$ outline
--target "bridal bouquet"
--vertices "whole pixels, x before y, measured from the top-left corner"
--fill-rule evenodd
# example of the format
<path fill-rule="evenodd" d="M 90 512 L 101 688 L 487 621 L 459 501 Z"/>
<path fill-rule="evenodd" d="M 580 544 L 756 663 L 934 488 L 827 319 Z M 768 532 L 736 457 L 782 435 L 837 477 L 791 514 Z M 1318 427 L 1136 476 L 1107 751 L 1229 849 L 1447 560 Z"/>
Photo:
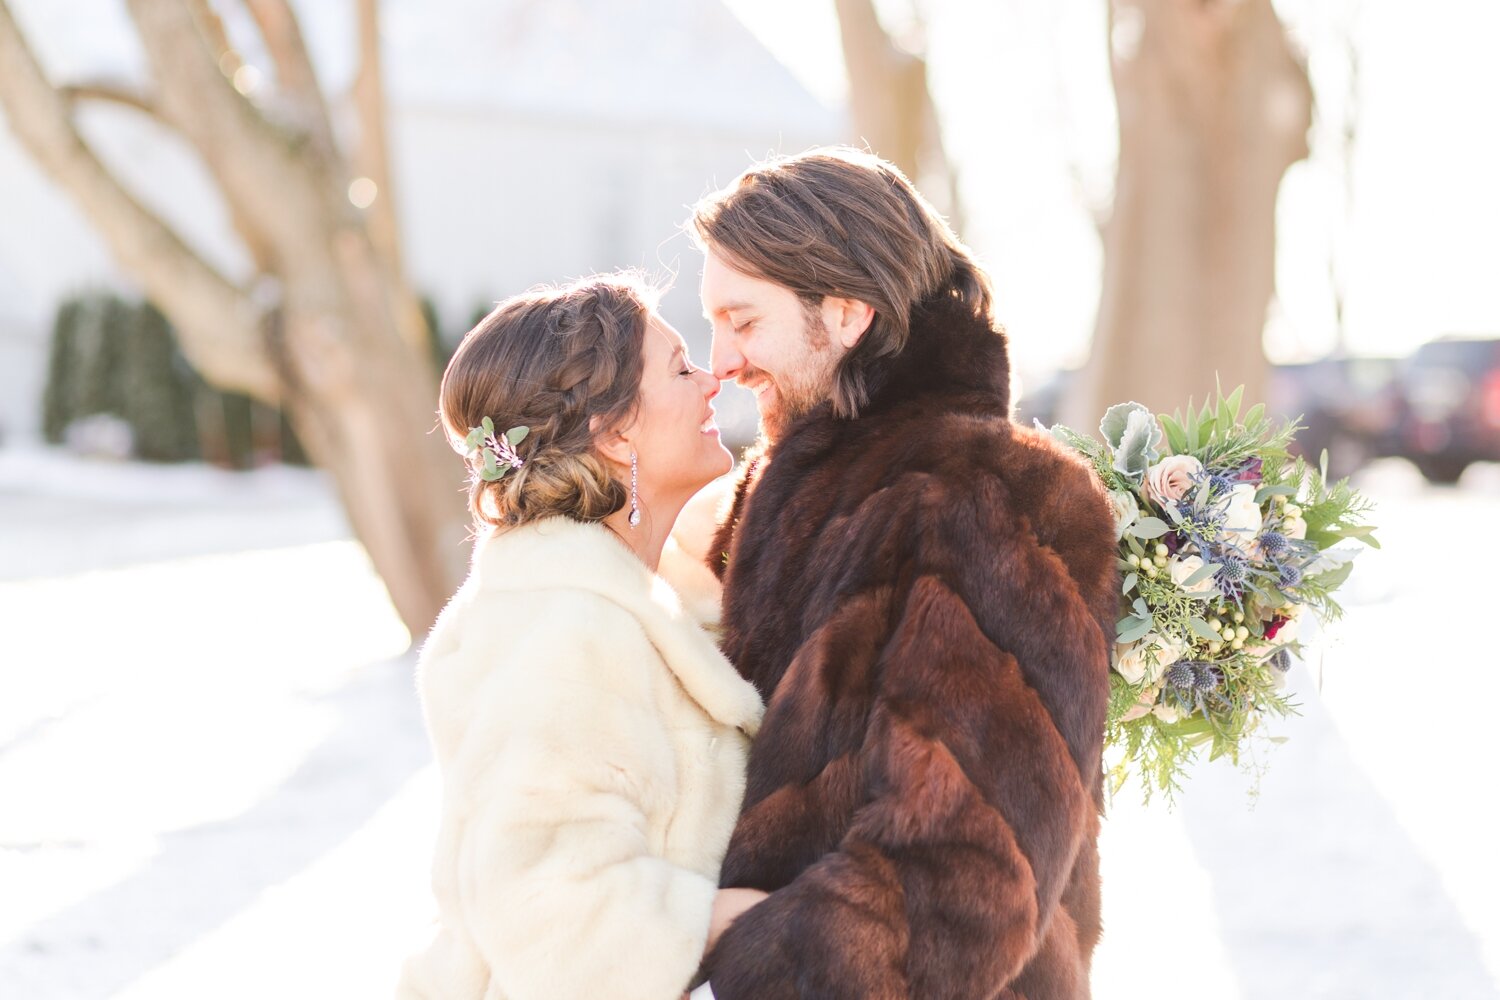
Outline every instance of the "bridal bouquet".
<path fill-rule="evenodd" d="M 1103 442 L 1058 424 L 1049 433 L 1088 459 L 1109 491 L 1114 513 L 1124 594 L 1114 653 L 1106 741 L 1111 789 L 1116 792 L 1133 773 L 1140 777 L 1147 799 L 1156 790 L 1172 798 L 1186 769 L 1202 750 L 1238 762 L 1265 718 L 1296 712 L 1283 691 L 1292 656 L 1300 652 L 1299 630 L 1309 613 L 1325 623 L 1342 614 L 1334 594 L 1349 576 L 1357 546 L 1339 544 L 1351 539 L 1379 547 L 1365 517 L 1373 505 L 1343 481 L 1327 483 L 1326 452 L 1318 469 L 1287 453 L 1298 427 L 1291 421 L 1277 427 L 1259 404 L 1241 416 L 1242 386 L 1226 398 L 1220 393 L 1202 407 L 1166 417 L 1133 402 L 1111 406 L 1100 425 Z"/>

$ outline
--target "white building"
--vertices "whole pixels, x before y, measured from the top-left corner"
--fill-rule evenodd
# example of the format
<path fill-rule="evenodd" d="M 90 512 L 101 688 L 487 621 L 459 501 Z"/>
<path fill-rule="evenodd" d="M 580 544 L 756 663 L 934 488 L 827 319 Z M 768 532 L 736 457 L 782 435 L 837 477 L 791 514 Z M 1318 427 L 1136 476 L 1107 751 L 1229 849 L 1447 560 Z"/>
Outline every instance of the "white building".
<path fill-rule="evenodd" d="M 707 332 L 696 302 L 697 254 L 679 229 L 692 202 L 760 157 L 845 138 L 844 118 L 816 101 L 723 5 L 712 0 L 385 0 L 384 42 L 394 164 L 408 268 L 417 288 L 435 299 L 446 328 L 461 326 L 475 308 L 533 284 L 631 264 L 680 277 L 663 310 L 688 339 L 700 363 L 707 357 Z M 99 286 L 135 291 L 83 217 L 35 166 L 4 127 L 0 115 L 0 438 L 37 433 L 48 333 L 56 304 L 70 292 Z M 214 187 L 184 143 L 128 109 L 91 105 L 80 114 L 81 127 L 125 181 L 218 265 L 242 276 L 247 268 Z M 54 80 L 107 77 L 145 80 L 144 59 L 121 0 L 11 0 L 11 7 Z M 354 63 L 352 3 L 306 0 L 296 5 L 328 93 L 345 94 Z M 265 65 L 251 27 L 231 19 L 227 27 L 251 63 Z M 742 398 L 724 402 L 744 420 L 748 403 Z"/>

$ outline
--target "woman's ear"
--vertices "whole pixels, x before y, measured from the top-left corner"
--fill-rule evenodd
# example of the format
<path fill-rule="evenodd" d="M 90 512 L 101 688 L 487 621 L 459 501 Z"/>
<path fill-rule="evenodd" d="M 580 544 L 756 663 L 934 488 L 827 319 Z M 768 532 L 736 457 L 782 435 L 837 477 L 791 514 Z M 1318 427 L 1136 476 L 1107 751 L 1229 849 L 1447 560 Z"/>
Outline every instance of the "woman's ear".
<path fill-rule="evenodd" d="M 823 300 L 822 311 L 824 323 L 831 336 L 847 350 L 851 350 L 857 345 L 873 323 L 876 311 L 870 304 L 857 299 L 828 296 Z"/>
<path fill-rule="evenodd" d="M 594 446 L 598 453 L 608 461 L 620 467 L 629 467 L 633 444 L 625 434 L 617 430 L 602 430 L 602 418 L 596 415 L 590 418 L 590 431 L 594 441 Z"/>

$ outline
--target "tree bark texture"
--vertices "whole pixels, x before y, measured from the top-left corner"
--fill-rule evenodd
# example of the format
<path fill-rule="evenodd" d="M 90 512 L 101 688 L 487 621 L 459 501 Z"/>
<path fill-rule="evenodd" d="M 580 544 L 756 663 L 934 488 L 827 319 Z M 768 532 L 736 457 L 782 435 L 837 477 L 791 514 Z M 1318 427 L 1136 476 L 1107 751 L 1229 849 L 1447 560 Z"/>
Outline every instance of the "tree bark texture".
<path fill-rule="evenodd" d="M 1105 227 L 1102 289 L 1090 358 L 1065 402 L 1063 420 L 1091 431 L 1108 404 L 1133 399 L 1165 413 L 1212 393 L 1218 378 L 1226 391 L 1243 382 L 1248 400 L 1264 399 L 1269 371 L 1261 337 L 1274 286 L 1276 201 L 1284 171 L 1306 155 L 1313 97 L 1303 59 L 1293 48 L 1269 0 L 1109 0 L 1112 73 L 1119 115 L 1119 158 L 1113 208 Z"/>

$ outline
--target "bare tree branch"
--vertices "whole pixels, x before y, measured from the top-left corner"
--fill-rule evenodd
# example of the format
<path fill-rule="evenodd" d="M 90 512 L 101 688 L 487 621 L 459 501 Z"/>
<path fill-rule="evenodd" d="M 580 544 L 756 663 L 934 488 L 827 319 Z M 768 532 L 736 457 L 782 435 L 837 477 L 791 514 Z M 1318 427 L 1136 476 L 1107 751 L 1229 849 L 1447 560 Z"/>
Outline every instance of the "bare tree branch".
<path fill-rule="evenodd" d="M 873 0 L 835 0 L 841 39 L 850 86 L 850 106 L 856 129 L 878 154 L 894 163 L 913 180 L 918 176 L 920 135 L 911 105 L 925 94 L 925 67 L 920 59 L 896 48 L 879 20 Z"/>
<path fill-rule="evenodd" d="M 873 0 L 835 0 L 849 87 L 849 104 L 856 132 L 877 154 L 897 165 L 947 215 L 955 227 L 961 227 L 961 211 L 956 176 L 945 156 L 937 113 L 928 87 L 926 60 L 897 46 L 880 22 Z"/>
<path fill-rule="evenodd" d="M 72 196 L 112 249 L 122 266 L 135 277 L 178 327 L 182 347 L 195 367 L 215 384 L 274 400 L 278 382 L 261 346 L 256 308 L 238 288 L 195 253 L 171 227 L 135 199 L 114 177 L 77 131 L 72 119 L 70 102 L 50 85 L 4 0 L 0 0 L 0 97 L 12 131 L 48 174 Z"/>
<path fill-rule="evenodd" d="M 140 112 L 164 124 L 170 124 L 161 113 L 154 99 L 144 91 L 116 81 L 100 79 L 81 81 L 60 86 L 57 90 L 60 96 L 68 102 L 95 101 L 117 104 Z"/>
<path fill-rule="evenodd" d="M 278 90 L 291 112 L 295 124 L 307 131 L 314 141 L 331 157 L 337 149 L 327 104 L 296 16 L 287 0 L 244 0 L 275 65 Z"/>
<path fill-rule="evenodd" d="M 367 226 L 373 246 L 390 278 L 387 285 L 391 313 L 404 340 L 425 354 L 434 331 L 427 330 L 418 301 L 403 278 L 404 268 L 387 129 L 387 104 L 384 90 L 378 0 L 357 0 L 358 28 L 360 61 L 353 92 L 359 124 L 359 141 L 354 154 L 355 175 L 373 182 L 373 200 L 366 207 Z"/>
<path fill-rule="evenodd" d="M 320 249 L 331 211 L 337 211 L 334 195 L 339 186 L 329 163 L 306 155 L 305 140 L 275 125 L 235 87 L 220 65 L 225 52 L 222 27 L 205 0 L 126 0 L 162 95 L 163 108 L 197 149 L 229 201 L 237 205 L 242 218 L 255 227 L 287 267 L 319 267 L 324 257 Z"/>
<path fill-rule="evenodd" d="M 387 110 L 382 79 L 379 18 L 377 0 L 357 0 L 360 63 L 353 90 L 359 125 L 359 142 L 354 155 L 355 172 L 375 183 L 375 199 L 367 210 L 372 239 L 378 250 L 388 261 L 393 272 L 400 273 L 399 232 L 395 210 L 386 121 Z"/>

